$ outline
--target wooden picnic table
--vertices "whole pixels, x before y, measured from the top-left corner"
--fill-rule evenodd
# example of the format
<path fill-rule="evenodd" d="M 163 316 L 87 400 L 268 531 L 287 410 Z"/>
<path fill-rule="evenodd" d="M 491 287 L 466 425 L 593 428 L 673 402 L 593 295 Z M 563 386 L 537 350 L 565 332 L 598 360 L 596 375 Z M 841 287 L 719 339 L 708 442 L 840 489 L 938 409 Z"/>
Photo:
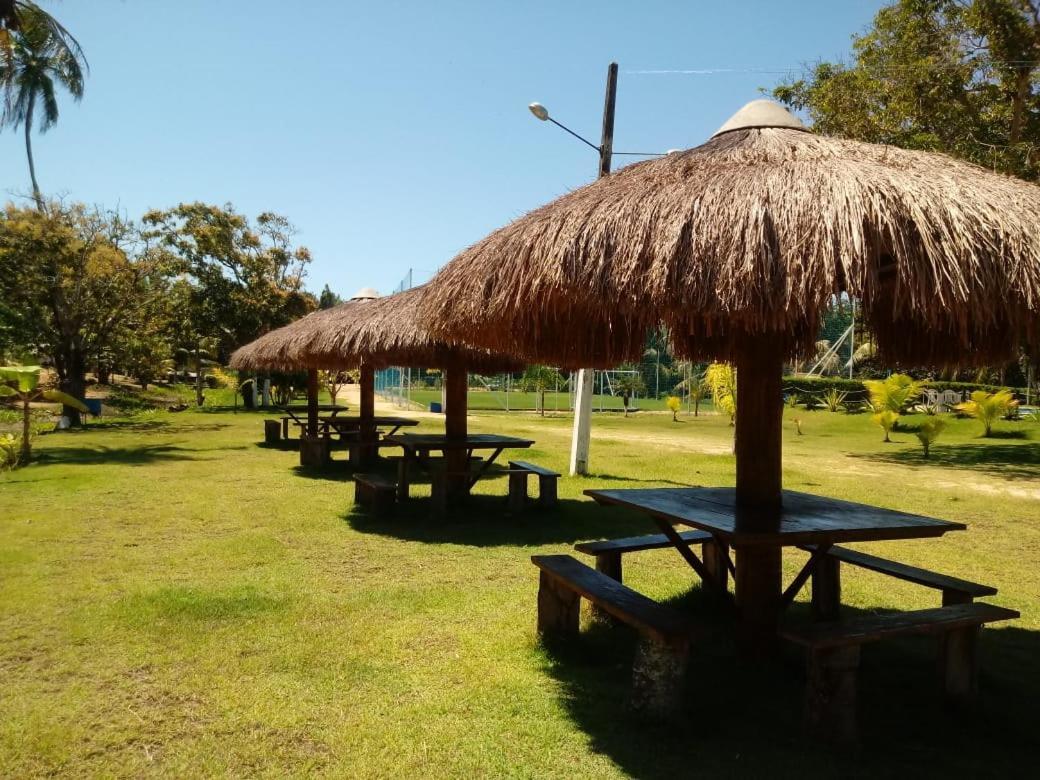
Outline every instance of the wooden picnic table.
<path fill-rule="evenodd" d="M 289 425 L 291 421 L 298 425 L 302 431 L 306 431 L 308 409 L 308 405 L 285 405 L 274 408 L 284 413 L 282 420 L 282 435 L 284 439 L 289 439 Z M 337 404 L 322 404 L 317 406 L 317 413 L 331 413 L 330 417 L 335 417 L 341 412 L 349 410 L 349 406 Z"/>
<path fill-rule="evenodd" d="M 464 437 L 451 437 L 441 434 L 422 434 L 404 433 L 385 437 L 383 441 L 401 446 L 405 454 L 399 482 L 399 496 L 408 497 L 408 481 L 407 476 L 410 465 L 414 464 L 429 471 L 432 466 L 430 453 L 436 451 L 446 453 L 450 451 L 465 452 L 468 458 L 472 458 L 474 453 L 479 450 L 490 450 L 491 454 L 482 461 L 474 473 L 465 475 L 463 483 L 467 494 L 472 487 L 487 471 L 505 449 L 529 448 L 534 444 L 533 440 L 494 434 L 469 434 Z"/>
<path fill-rule="evenodd" d="M 696 487 L 605 490 L 591 489 L 584 492 L 600 504 L 626 507 L 650 516 L 680 554 L 709 587 L 724 588 L 724 580 L 692 550 L 689 543 L 680 538 L 675 526 L 687 526 L 711 533 L 727 569 L 735 575 L 738 608 L 741 601 L 741 550 L 801 546 L 814 548 L 809 561 L 783 593 L 776 593 L 771 607 L 773 624 L 806 583 L 817 560 L 837 543 L 938 537 L 950 531 L 967 529 L 963 524 L 836 499 L 788 490 L 783 491 L 783 506 L 779 526 L 773 530 L 763 531 L 743 528 L 736 507 L 735 488 L 712 488 Z M 730 547 L 737 552 L 735 564 L 729 557 Z M 761 624 L 762 614 L 749 617 Z"/>

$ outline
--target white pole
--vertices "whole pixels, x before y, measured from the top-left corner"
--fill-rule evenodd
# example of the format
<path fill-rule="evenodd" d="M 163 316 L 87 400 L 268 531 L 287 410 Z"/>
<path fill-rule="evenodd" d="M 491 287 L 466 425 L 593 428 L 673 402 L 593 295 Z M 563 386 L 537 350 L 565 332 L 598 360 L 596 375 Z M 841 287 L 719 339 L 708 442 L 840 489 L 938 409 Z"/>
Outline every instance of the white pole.
<path fill-rule="evenodd" d="M 579 369 L 577 376 L 577 387 L 575 395 L 575 408 L 569 471 L 571 476 L 588 474 L 588 463 L 590 444 L 591 412 L 594 369 Z"/>

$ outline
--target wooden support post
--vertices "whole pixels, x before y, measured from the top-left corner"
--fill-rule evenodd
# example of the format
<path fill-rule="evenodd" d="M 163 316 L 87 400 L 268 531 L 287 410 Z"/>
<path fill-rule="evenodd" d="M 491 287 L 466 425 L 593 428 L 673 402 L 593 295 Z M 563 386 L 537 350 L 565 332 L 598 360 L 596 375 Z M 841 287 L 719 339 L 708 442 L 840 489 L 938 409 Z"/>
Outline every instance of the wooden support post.
<path fill-rule="evenodd" d="M 841 592 L 840 573 L 840 562 L 837 558 L 827 555 L 817 556 L 814 565 L 812 577 L 811 611 L 814 621 L 834 621 L 839 619 L 840 615 Z"/>
<path fill-rule="evenodd" d="M 738 530 L 769 532 L 779 530 L 782 503 L 781 476 L 783 344 L 777 337 L 746 337 L 736 358 L 737 380 L 737 411 L 735 441 L 736 467 L 736 522 Z M 777 647 L 776 631 L 780 606 L 781 582 L 781 547 L 757 545 L 736 549 L 736 598 L 741 617 L 741 635 L 746 650 L 756 655 L 770 655 Z"/>
<path fill-rule="evenodd" d="M 540 635 L 575 635 L 579 632 L 580 598 L 577 593 L 556 583 L 545 571 L 541 571 L 538 596 L 537 619 L 537 628 Z"/>
<path fill-rule="evenodd" d="M 457 364 L 446 368 L 444 381 L 446 401 L 445 432 L 448 439 L 464 440 L 467 436 L 467 407 L 468 373 L 464 365 Z M 468 491 L 469 458 L 466 449 L 457 448 L 445 451 L 446 481 L 446 498 L 449 503 L 453 503 L 463 497 Z"/>
<path fill-rule="evenodd" d="M 264 420 L 264 426 L 265 444 L 278 444 L 281 439 L 281 423 L 277 420 Z"/>
<path fill-rule="evenodd" d="M 360 398 L 359 413 L 359 444 L 351 449 L 352 455 L 356 452 L 358 457 L 358 465 L 366 467 L 374 461 L 378 452 L 378 448 L 374 446 L 377 442 L 378 434 L 374 421 L 374 395 L 375 369 L 370 365 L 361 365 L 359 381 Z"/>
<path fill-rule="evenodd" d="M 613 551 L 596 554 L 596 570 L 619 582 L 623 582 L 623 574 L 622 555 L 620 552 Z"/>
<path fill-rule="evenodd" d="M 810 651 L 805 706 L 805 725 L 812 736 L 824 742 L 844 746 L 854 746 L 858 740 L 856 712 L 857 686 L 856 681 L 860 656 L 860 645 L 851 645 Z"/>
<path fill-rule="evenodd" d="M 633 665 L 632 708 L 644 716 L 657 720 L 671 719 L 679 712 L 684 698 L 686 673 L 688 664 L 689 646 L 687 642 L 677 643 L 666 643 L 643 637 L 638 645 Z"/>
<path fill-rule="evenodd" d="M 318 429 L 319 424 L 318 399 L 319 392 L 318 373 L 317 369 L 309 369 L 307 373 L 307 434 L 311 437 L 317 437 L 319 432 Z"/>

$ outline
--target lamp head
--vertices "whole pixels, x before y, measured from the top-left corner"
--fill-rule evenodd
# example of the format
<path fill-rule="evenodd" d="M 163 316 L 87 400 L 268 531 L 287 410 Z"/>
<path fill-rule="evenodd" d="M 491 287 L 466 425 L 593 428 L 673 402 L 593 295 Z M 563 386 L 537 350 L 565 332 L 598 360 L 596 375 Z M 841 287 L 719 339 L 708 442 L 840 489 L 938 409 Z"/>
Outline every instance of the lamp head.
<path fill-rule="evenodd" d="M 541 103 L 534 102 L 529 105 L 529 109 L 534 116 L 541 121 L 546 121 L 549 117 L 549 112 Z"/>

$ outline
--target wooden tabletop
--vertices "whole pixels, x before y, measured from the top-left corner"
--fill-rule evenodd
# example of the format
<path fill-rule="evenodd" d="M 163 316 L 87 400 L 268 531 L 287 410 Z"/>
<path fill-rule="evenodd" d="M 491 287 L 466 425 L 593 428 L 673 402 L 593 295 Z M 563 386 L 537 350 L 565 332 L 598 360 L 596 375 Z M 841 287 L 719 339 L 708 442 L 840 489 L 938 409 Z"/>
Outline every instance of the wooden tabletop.
<path fill-rule="evenodd" d="M 667 521 L 705 530 L 731 545 L 763 545 L 778 546 L 935 537 L 954 530 L 966 530 L 966 525 L 877 507 L 788 490 L 783 491 L 783 508 L 779 530 L 773 531 L 742 531 L 737 529 L 734 488 L 656 488 L 652 489 L 587 490 L 585 494 L 602 504 L 624 506 Z"/>
<path fill-rule="evenodd" d="M 463 438 L 450 438 L 443 434 L 422 434 L 404 433 L 386 437 L 385 440 L 413 450 L 484 449 L 524 448 L 534 445 L 534 441 L 510 436 L 491 434 L 471 434 Z"/>
<path fill-rule="evenodd" d="M 380 426 L 392 426 L 401 427 L 414 426 L 418 425 L 420 421 L 413 418 L 409 418 L 390 416 L 375 416 L 370 418 L 373 425 Z M 339 424 L 345 423 L 350 424 L 360 424 L 362 421 L 360 415 L 338 415 L 322 419 Z"/>

